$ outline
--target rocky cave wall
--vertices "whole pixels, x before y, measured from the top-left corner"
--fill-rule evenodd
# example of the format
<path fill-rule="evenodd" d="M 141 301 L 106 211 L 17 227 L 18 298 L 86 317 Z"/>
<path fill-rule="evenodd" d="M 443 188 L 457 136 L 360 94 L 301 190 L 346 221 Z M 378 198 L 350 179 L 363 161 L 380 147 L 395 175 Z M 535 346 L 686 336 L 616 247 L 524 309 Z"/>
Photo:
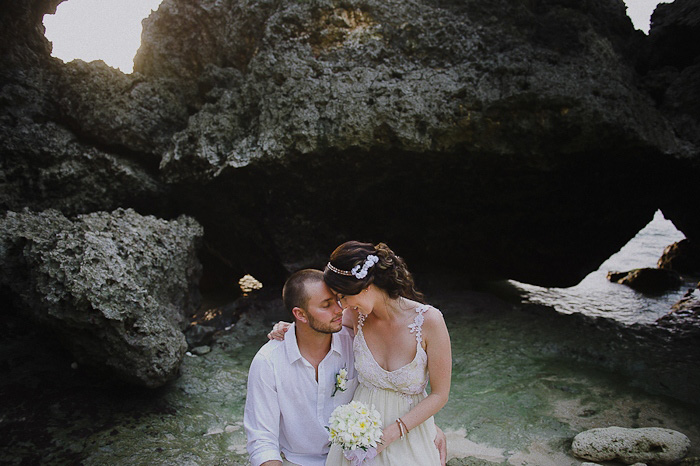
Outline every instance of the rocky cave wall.
<path fill-rule="evenodd" d="M 697 48 L 698 8 L 695 2 L 679 0 L 657 11 L 649 38 L 633 29 L 620 0 L 459 1 L 439 0 L 388 1 L 352 0 L 190 2 L 167 0 L 144 23 L 143 43 L 135 60 L 135 72 L 127 76 L 99 62 L 64 64 L 52 57 L 40 22 L 60 1 L 3 2 L 0 90 L 0 205 L 6 211 L 57 209 L 69 216 L 124 207 L 166 218 L 190 214 L 204 226 L 205 283 L 228 282 L 248 271 L 265 282 L 279 283 L 290 269 L 320 264 L 334 246 L 349 238 L 387 242 L 417 270 L 436 269 L 480 277 L 509 278 L 542 285 L 573 286 L 634 235 L 659 207 L 690 238 L 700 237 L 700 222 L 696 213 L 698 162 Z"/>

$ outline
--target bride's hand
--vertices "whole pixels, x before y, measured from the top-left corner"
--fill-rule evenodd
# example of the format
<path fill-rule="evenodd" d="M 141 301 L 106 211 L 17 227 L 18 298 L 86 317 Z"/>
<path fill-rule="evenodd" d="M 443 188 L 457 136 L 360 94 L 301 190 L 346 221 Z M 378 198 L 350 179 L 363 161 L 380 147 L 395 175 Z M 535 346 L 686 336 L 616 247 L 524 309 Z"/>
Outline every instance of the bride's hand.
<path fill-rule="evenodd" d="M 382 439 L 382 443 L 378 445 L 377 450 L 378 455 L 382 451 L 387 448 L 389 444 L 400 438 L 400 432 L 396 423 L 393 423 L 383 429 Z"/>
<path fill-rule="evenodd" d="M 291 326 L 293 324 L 283 321 L 279 321 L 278 323 L 274 324 L 273 329 L 267 334 L 268 340 L 274 340 L 283 341 L 285 334 Z"/>

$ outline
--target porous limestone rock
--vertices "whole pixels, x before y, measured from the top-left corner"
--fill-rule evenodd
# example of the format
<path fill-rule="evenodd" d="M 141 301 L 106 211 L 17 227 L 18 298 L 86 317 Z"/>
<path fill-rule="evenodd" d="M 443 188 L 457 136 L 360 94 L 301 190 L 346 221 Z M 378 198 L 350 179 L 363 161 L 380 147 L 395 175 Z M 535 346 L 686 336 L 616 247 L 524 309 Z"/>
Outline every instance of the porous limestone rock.
<path fill-rule="evenodd" d="M 572 451 L 577 457 L 594 461 L 620 461 L 626 464 L 642 462 L 652 466 L 674 465 L 686 455 L 690 447 L 690 442 L 687 436 L 674 430 L 654 427 L 638 428 L 607 427 L 593 429 L 577 434 L 572 443 Z"/>
<path fill-rule="evenodd" d="M 692 107 L 681 105 L 694 88 L 693 47 L 673 46 L 684 58 L 672 62 L 677 79 L 659 80 L 667 63 L 641 57 L 671 56 L 669 42 L 651 37 L 674 37 L 674 27 L 695 28 L 692 2 L 679 1 L 665 7 L 649 38 L 634 29 L 620 0 L 570 1 L 450 0 L 166 1 L 144 22 L 143 43 L 135 61 L 135 72 L 127 77 L 101 63 L 63 63 L 50 57 L 50 45 L 42 34 L 41 15 L 54 10 L 59 0 L 4 2 L 0 35 L 0 210 L 56 208 L 68 215 L 128 206 L 166 218 L 183 213 L 195 216 L 207 231 L 207 265 L 219 264 L 229 284 L 248 272 L 265 283 L 281 283 L 289 270 L 311 265 L 322 266 L 333 247 L 349 238 L 387 241 L 416 270 L 439 267 L 449 272 L 559 286 L 574 285 L 628 241 L 661 208 L 689 238 L 700 235 L 694 202 L 700 170 Z"/>
<path fill-rule="evenodd" d="M 36 213 L 28 211 L 6 213 L 0 220 L 0 284 L 14 296 L 18 307 L 37 322 L 52 329 L 72 353 L 79 364 L 106 370 L 125 381 L 149 387 L 160 386 L 175 376 L 187 347 L 183 332 L 187 316 L 195 310 L 199 300 L 198 283 L 200 267 L 196 254 L 203 230 L 193 219 L 184 216 L 170 221 L 140 215 L 132 210 L 119 209 L 111 213 L 99 212 L 70 219 L 53 210 Z"/>

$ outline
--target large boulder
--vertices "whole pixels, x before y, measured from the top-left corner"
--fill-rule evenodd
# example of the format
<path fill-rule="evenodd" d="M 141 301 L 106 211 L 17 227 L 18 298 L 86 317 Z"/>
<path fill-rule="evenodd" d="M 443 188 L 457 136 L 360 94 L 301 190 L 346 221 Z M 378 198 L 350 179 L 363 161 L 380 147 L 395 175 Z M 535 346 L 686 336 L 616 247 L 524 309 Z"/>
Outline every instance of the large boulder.
<path fill-rule="evenodd" d="M 676 271 L 681 274 L 685 274 L 693 276 L 700 276 L 700 245 L 685 239 L 665 247 L 662 255 L 657 264 L 659 268 Z"/>
<path fill-rule="evenodd" d="M 648 428 L 635 428 L 608 427 L 592 429 L 578 434 L 574 439 L 572 445 L 572 451 L 577 457 L 594 461 L 620 461 L 625 464 L 644 463 L 652 466 L 676 465 L 687 453 L 690 447 L 690 441 L 686 435 L 670 429 L 652 427 Z"/>
<path fill-rule="evenodd" d="M 196 309 L 199 300 L 198 283 L 200 267 L 196 254 L 203 230 L 192 218 L 183 217 L 170 221 L 142 216 L 131 210 L 119 209 L 111 213 L 99 212 L 70 219 L 53 210 L 36 213 L 28 211 L 6 213 L 0 220 L 0 284 L 14 297 L 18 308 L 36 322 L 53 330 L 81 364 L 107 371 L 125 381 L 149 387 L 160 386 L 175 376 L 187 347 L 183 332 L 189 315 Z"/>

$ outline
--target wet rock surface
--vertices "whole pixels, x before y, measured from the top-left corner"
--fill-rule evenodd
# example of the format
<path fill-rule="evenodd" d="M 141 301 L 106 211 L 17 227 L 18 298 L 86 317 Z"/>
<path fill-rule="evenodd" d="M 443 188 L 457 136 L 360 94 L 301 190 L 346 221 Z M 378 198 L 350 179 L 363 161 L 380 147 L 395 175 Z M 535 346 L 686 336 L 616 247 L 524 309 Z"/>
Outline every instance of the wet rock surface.
<path fill-rule="evenodd" d="M 675 341 L 684 342 L 690 345 L 696 344 L 700 339 L 700 288 L 695 288 L 687 291 L 683 297 L 674 305 L 669 313 L 657 320 L 658 326 L 672 332 L 675 336 Z"/>
<path fill-rule="evenodd" d="M 176 375 L 186 349 L 184 330 L 189 316 L 199 305 L 198 280 L 202 269 L 196 256 L 203 230 L 192 218 L 183 217 L 169 221 L 139 215 L 132 210 L 119 209 L 110 213 L 100 212 L 69 219 L 57 211 L 31 212 L 7 212 L 0 220 L 0 285 L 14 297 L 18 308 L 34 321 L 52 330 L 70 351 L 77 362 L 135 384 L 151 387 L 161 386 Z"/>
<path fill-rule="evenodd" d="M 682 433 L 668 429 L 654 428 L 656 427 L 632 429 L 616 427 L 609 427 L 605 428 L 592 429 L 579 434 L 573 439 L 572 450 L 577 457 L 595 461 L 620 461 L 626 464 L 643 463 L 653 466 L 674 465 L 685 457 L 690 447 L 690 440 Z"/>

